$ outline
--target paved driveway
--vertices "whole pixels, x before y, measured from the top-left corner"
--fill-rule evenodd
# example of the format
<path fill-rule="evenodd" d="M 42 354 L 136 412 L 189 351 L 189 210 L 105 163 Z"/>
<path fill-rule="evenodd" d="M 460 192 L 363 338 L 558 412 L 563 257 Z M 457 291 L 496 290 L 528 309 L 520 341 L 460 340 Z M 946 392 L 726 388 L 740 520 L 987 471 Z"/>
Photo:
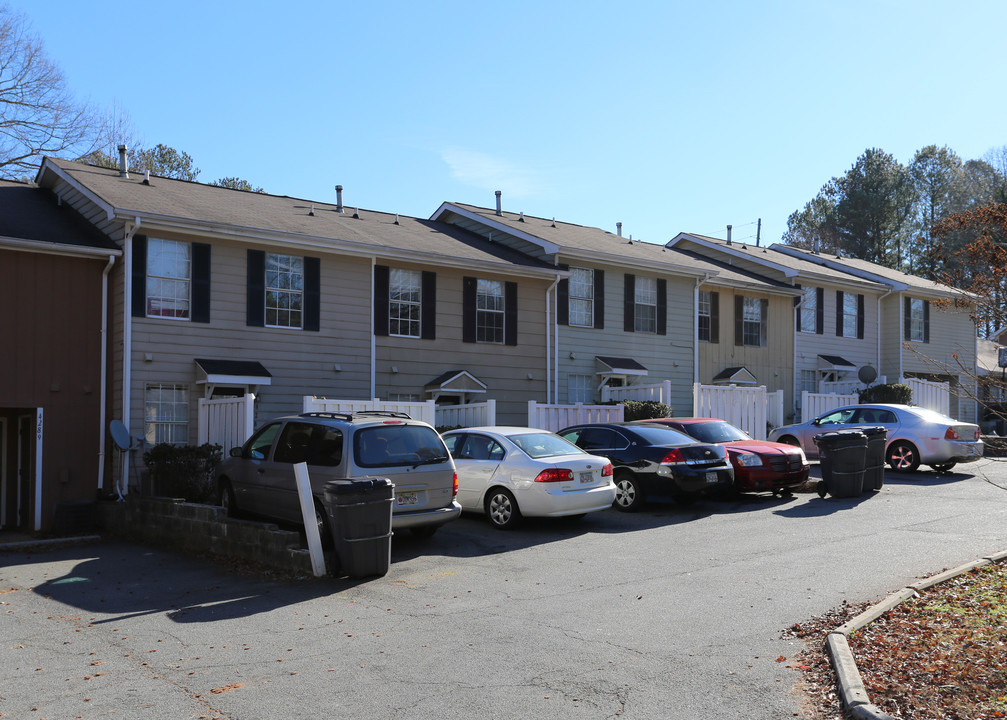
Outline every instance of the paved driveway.
<path fill-rule="evenodd" d="M 211 565 L 149 548 L 108 543 L 37 554 L 0 554 L 1 712 L 4 717 L 65 718 L 396 718 L 783 718 L 803 715 L 794 687 L 799 671 L 785 666 L 800 644 L 780 635 L 785 628 L 843 603 L 878 599 L 916 578 L 1007 548 L 1007 464 L 987 460 L 947 476 L 888 474 L 882 491 L 856 499 L 821 499 L 815 494 L 658 506 L 633 516 L 606 511 L 579 522 L 534 522 L 512 533 L 494 531 L 480 518 L 464 517 L 425 543 L 397 537 L 388 575 L 360 584 L 331 578 L 279 584 L 225 573 Z"/>

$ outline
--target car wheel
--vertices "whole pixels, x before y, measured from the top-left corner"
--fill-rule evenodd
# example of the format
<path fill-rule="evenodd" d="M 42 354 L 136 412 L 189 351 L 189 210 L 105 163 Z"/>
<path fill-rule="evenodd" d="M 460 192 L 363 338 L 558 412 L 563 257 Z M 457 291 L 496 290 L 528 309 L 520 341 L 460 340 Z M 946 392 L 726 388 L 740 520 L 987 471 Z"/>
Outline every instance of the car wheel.
<path fill-rule="evenodd" d="M 239 512 L 236 504 L 232 487 L 228 479 L 224 478 L 220 482 L 218 490 L 218 503 L 224 510 L 227 517 L 235 518 L 238 517 Z"/>
<path fill-rule="evenodd" d="M 952 469 L 957 463 L 954 461 L 949 461 L 951 462 L 934 464 L 930 466 L 935 472 L 940 473 L 945 473 Z"/>
<path fill-rule="evenodd" d="M 320 503 L 316 500 L 314 504 L 316 521 L 322 548 L 326 550 L 332 549 L 334 544 L 330 527 L 327 513 Z"/>
<path fill-rule="evenodd" d="M 778 442 L 798 447 L 800 447 L 800 444 L 796 437 L 788 435 L 786 435 L 779 438 Z"/>
<path fill-rule="evenodd" d="M 887 454 L 887 458 L 890 465 L 893 470 L 906 472 L 915 472 L 918 468 L 920 464 L 919 454 L 917 448 L 911 443 L 904 441 L 897 441 L 889 446 Z"/>
<path fill-rule="evenodd" d="M 623 472 L 617 475 L 615 479 L 616 493 L 613 503 L 613 507 L 618 510 L 625 512 L 634 512 L 639 510 L 645 502 L 644 494 L 638 480 L 631 473 Z"/>
<path fill-rule="evenodd" d="M 423 526 L 419 527 L 415 527 L 410 529 L 411 534 L 418 539 L 430 539 L 436 532 L 440 526 Z"/>
<path fill-rule="evenodd" d="M 521 520 L 521 514 L 516 501 L 512 493 L 504 488 L 494 488 L 488 495 L 485 502 L 485 512 L 492 525 L 498 529 L 508 530 L 517 526 Z"/>

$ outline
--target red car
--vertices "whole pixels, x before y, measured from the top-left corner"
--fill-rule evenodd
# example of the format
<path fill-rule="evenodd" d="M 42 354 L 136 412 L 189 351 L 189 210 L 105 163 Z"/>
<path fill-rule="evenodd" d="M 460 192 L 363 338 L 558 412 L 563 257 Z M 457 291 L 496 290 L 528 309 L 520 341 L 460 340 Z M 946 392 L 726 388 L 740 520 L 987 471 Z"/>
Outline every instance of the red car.
<path fill-rule="evenodd" d="M 807 481 L 809 474 L 809 464 L 802 450 L 797 446 L 768 441 L 752 439 L 747 433 L 725 421 L 713 418 L 665 418 L 644 420 L 639 422 L 667 425 L 702 442 L 725 445 L 735 472 L 734 490 L 741 492 L 769 491 L 775 494 L 790 495 L 793 488 Z"/>

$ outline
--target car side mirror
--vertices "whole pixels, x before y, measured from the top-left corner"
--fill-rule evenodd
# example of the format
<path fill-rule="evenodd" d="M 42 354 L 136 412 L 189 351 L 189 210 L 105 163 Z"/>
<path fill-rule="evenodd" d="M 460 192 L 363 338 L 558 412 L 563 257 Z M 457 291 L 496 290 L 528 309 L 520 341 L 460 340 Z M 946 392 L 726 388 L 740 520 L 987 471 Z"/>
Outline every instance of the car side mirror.
<path fill-rule="evenodd" d="M 812 421 L 812 424 L 816 426 L 822 425 L 821 424 L 821 420 L 820 418 L 816 418 L 816 419 Z"/>
<path fill-rule="evenodd" d="M 243 451 L 243 447 L 234 447 L 229 450 L 229 456 L 238 458 L 242 457 Z"/>

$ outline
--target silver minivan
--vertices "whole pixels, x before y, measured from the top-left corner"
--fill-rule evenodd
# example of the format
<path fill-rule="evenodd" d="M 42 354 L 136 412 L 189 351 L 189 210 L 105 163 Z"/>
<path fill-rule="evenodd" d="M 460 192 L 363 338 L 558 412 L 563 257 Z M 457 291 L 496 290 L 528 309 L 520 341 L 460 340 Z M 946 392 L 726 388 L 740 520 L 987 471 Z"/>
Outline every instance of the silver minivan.
<path fill-rule="evenodd" d="M 458 484 L 453 461 L 438 433 L 428 424 L 401 413 L 366 411 L 351 413 L 311 413 L 276 418 L 262 425 L 242 447 L 233 448 L 215 474 L 219 503 L 232 515 L 243 513 L 303 525 L 293 466 L 306 461 L 320 529 L 325 529 L 327 519 L 322 501 L 326 482 L 336 479 L 357 479 L 367 477 L 388 477 L 394 485 L 392 530 L 410 529 L 415 535 L 430 536 L 442 525 L 460 515 L 461 509 L 456 500 Z"/>

